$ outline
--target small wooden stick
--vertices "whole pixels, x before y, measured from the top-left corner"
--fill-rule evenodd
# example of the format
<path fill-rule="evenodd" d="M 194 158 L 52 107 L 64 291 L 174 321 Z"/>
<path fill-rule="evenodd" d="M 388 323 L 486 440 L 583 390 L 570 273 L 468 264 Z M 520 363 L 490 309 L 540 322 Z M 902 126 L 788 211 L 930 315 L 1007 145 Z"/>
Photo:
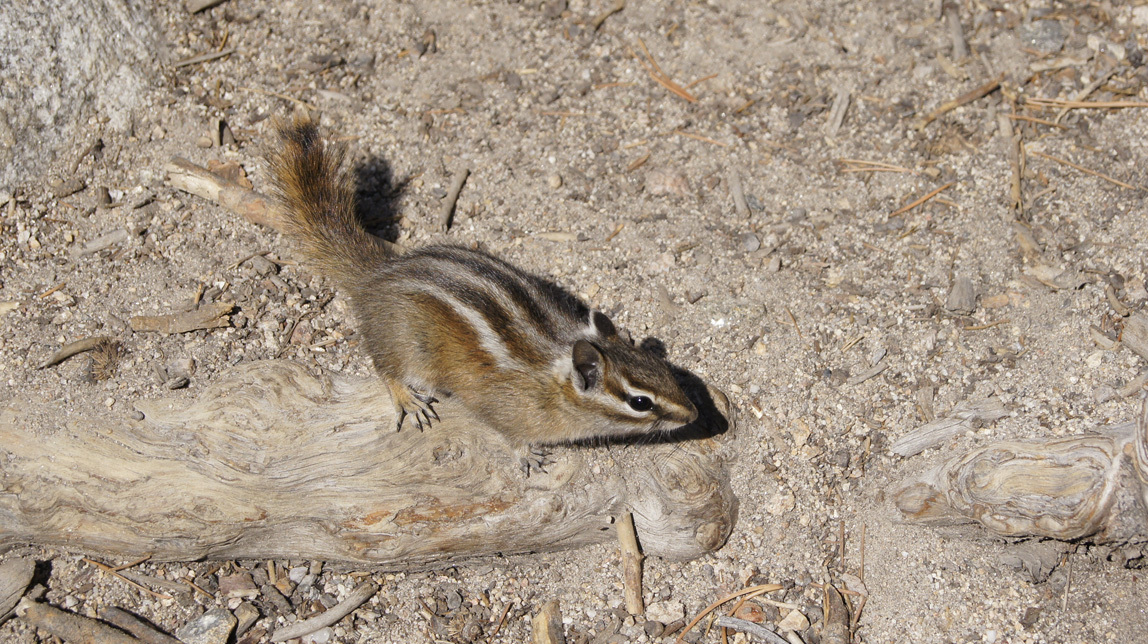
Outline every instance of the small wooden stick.
<path fill-rule="evenodd" d="M 674 130 L 673 133 L 674 134 L 713 144 L 722 147 L 728 147 L 728 144 L 715 140 L 711 138 L 696 134 L 680 130 Z"/>
<path fill-rule="evenodd" d="M 921 131 L 937 118 L 946 113 L 985 96 L 999 88 L 1004 77 L 1003 72 L 994 79 L 954 99 L 943 104 L 924 118 L 914 126 L 916 130 Z"/>
<path fill-rule="evenodd" d="M 66 642 L 96 642 L 100 644 L 141 644 L 140 640 L 103 623 L 77 614 L 65 611 L 45 603 L 36 602 L 24 597 L 17 608 L 17 615 L 36 628 L 48 632 Z"/>
<path fill-rule="evenodd" d="M 98 348 L 103 344 L 113 340 L 108 336 L 94 336 L 70 343 L 64 346 L 55 352 L 37 368 L 42 369 L 56 365 L 69 358 L 84 352 L 90 351 Z"/>
<path fill-rule="evenodd" d="M 1075 94 L 1070 102 L 1074 103 L 1080 103 L 1088 96 L 1105 83 L 1115 74 L 1117 67 L 1113 65 L 1099 76 L 1098 78 Z M 1062 119 L 1068 112 L 1074 108 L 1070 106 L 1064 106 L 1057 115 L 1054 122 L 1059 124 Z"/>
<path fill-rule="evenodd" d="M 463 168 L 454 178 L 449 191 L 443 203 L 439 218 L 439 225 L 442 232 L 447 232 L 450 228 L 458 199 L 461 191 L 470 173 L 470 168 Z"/>
<path fill-rule="evenodd" d="M 566 642 L 559 601 L 555 600 L 546 601 L 537 614 L 533 616 L 531 620 L 533 644 L 564 644 Z"/>
<path fill-rule="evenodd" d="M 631 163 L 625 170 L 627 173 L 637 169 L 643 165 L 648 161 L 650 157 L 650 153 L 646 153 Z"/>
<path fill-rule="evenodd" d="M 721 616 L 715 621 L 715 625 L 722 628 L 726 628 L 750 634 L 770 644 L 790 644 L 787 640 L 768 628 L 750 621 L 729 616 Z"/>
<path fill-rule="evenodd" d="M 1021 120 L 1057 128 L 1062 129 L 1068 129 L 1068 127 L 1064 125 L 1046 119 L 1042 119 L 1018 114 L 1004 114 L 1007 118 L 1015 120 Z"/>
<path fill-rule="evenodd" d="M 117 607 L 106 607 L 99 612 L 101 619 L 130 634 L 146 644 L 181 644 L 180 640 L 155 629 L 149 624 L 135 615 Z"/>
<path fill-rule="evenodd" d="M 1143 190 L 1143 188 L 1126 183 L 1106 175 L 1063 159 L 1034 150 L 1029 152 L 1030 154 L 1051 160 L 1073 168 L 1090 175 L 1095 176 L 1118 186 L 1133 190 Z"/>
<path fill-rule="evenodd" d="M 215 202 L 240 214 L 253 223 L 281 230 L 277 214 L 273 211 L 271 199 L 255 191 L 244 188 L 205 169 L 185 159 L 178 157 L 172 157 L 165 169 L 168 174 L 168 183 L 178 189 Z"/>
<path fill-rule="evenodd" d="M 1112 109 L 1135 108 L 1148 108 L 1148 102 L 1124 101 L 1076 101 L 1060 99 L 1029 98 L 1025 103 L 1045 107 L 1063 107 L 1073 109 Z"/>
<path fill-rule="evenodd" d="M 350 593 L 346 599 L 335 606 L 320 614 L 285 627 L 273 632 L 271 642 L 279 642 L 302 637 L 338 622 L 374 596 L 380 588 L 377 583 L 368 580 L 360 584 Z"/>
<path fill-rule="evenodd" d="M 687 90 L 707 80 L 715 78 L 719 76 L 719 74 L 715 73 L 703 77 L 696 80 L 686 85 L 682 88 Z"/>
<path fill-rule="evenodd" d="M 686 634 L 706 616 L 723 604 L 744 595 L 754 596 L 783 589 L 784 587 L 778 584 L 765 584 L 746 588 L 731 594 L 709 605 L 684 627 L 675 640 L 675 644 L 681 644 Z"/>
<path fill-rule="evenodd" d="M 738 172 L 731 170 L 728 175 L 729 184 L 731 196 L 734 202 L 736 212 L 743 219 L 749 219 L 751 215 L 745 195 L 741 180 Z"/>
<path fill-rule="evenodd" d="M 100 562 L 87 558 L 82 558 L 82 561 L 88 563 L 136 588 L 141 591 L 157 599 L 172 599 L 171 595 L 166 595 L 152 591 L 152 590 L 122 575 L 116 570 L 109 566 Z"/>
<path fill-rule="evenodd" d="M 900 208 L 889 215 L 889 217 L 893 217 L 913 209 L 923 204 L 941 192 L 955 185 L 955 182 L 950 182 L 930 192 L 909 204 Z"/>
<path fill-rule="evenodd" d="M 593 31 L 597 31 L 601 26 L 610 16 L 623 10 L 626 4 L 625 0 L 618 0 L 611 6 L 597 16 L 591 21 L 591 26 Z"/>
<path fill-rule="evenodd" d="M 645 613 L 643 595 L 642 572 L 644 556 L 641 552 L 637 539 L 632 513 L 627 513 L 617 519 L 617 532 L 620 545 L 623 569 L 624 592 L 626 609 L 632 615 L 641 615 Z"/>
<path fill-rule="evenodd" d="M 173 65 L 174 69 L 211 61 L 228 56 L 236 52 L 236 48 L 232 47 L 221 51 L 200 55 L 177 62 Z"/>

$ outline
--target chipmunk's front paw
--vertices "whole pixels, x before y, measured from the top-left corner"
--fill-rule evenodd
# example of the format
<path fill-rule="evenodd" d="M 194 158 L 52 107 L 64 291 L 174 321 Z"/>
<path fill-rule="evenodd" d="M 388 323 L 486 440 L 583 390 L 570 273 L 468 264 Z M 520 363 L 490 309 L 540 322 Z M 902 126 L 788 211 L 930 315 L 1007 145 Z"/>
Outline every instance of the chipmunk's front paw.
<path fill-rule="evenodd" d="M 536 472 L 546 474 L 545 466 L 556 462 L 548 458 L 550 453 L 539 447 L 529 445 L 521 448 L 519 460 L 520 466 L 525 476 L 529 478 L 532 472 Z"/>
<path fill-rule="evenodd" d="M 421 431 L 426 427 L 431 427 L 432 419 L 436 421 L 440 418 L 431 406 L 439 401 L 432 394 L 419 392 L 398 382 L 388 382 L 387 385 L 395 408 L 396 420 L 396 430 L 401 431 L 404 422 L 408 415 L 412 417 L 416 426 Z"/>

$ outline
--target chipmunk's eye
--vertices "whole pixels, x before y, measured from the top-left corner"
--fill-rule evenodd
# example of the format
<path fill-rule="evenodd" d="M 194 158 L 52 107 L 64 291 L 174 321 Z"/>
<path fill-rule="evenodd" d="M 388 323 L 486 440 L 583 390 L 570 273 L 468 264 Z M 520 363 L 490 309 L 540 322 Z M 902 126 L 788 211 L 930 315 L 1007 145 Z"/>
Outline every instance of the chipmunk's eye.
<path fill-rule="evenodd" d="M 633 396 L 629 398 L 628 403 L 633 410 L 641 412 L 652 410 L 654 404 L 651 398 L 646 396 Z"/>

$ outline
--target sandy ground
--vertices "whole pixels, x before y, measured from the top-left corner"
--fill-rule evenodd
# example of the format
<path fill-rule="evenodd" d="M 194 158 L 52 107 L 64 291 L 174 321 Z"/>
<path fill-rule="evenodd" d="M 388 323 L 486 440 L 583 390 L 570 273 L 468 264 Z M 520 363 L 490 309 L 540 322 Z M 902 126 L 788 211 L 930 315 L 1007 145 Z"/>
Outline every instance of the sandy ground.
<path fill-rule="evenodd" d="M 959 2 L 970 55 L 958 59 L 937 2 L 631 2 L 595 30 L 590 23 L 609 2 L 327 2 L 234 0 L 197 15 L 164 1 L 155 10 L 173 62 L 233 45 L 231 57 L 168 70 L 148 92 L 129 132 L 113 132 L 93 117 L 85 139 L 53 161 L 53 178 L 83 178 L 86 190 L 56 199 L 42 178 L 29 178 L 2 212 L 0 301 L 19 305 L 0 316 L 0 376 L 11 394 L 130 413 L 134 400 L 169 395 L 170 374 L 187 373 L 190 397 L 235 363 L 283 354 L 336 372 L 369 373 L 341 295 L 287 338 L 286 329 L 303 309 L 333 293 L 333 284 L 298 263 L 287 242 L 215 205 L 165 186 L 163 165 L 170 156 L 239 162 L 257 189 L 265 189 L 270 116 L 286 115 L 301 101 L 317 109 L 330 135 L 348 144 L 375 232 L 405 244 L 478 242 L 501 257 L 566 285 L 636 336 L 664 340 L 671 359 L 726 390 L 741 411 L 741 427 L 725 439 L 741 514 L 728 544 L 713 556 L 686 563 L 649 560 L 645 584 L 653 621 L 672 622 L 749 583 L 779 582 L 790 587 L 771 596 L 820 621 L 821 583 L 842 571 L 862 574 L 869 594 L 856 635 L 863 642 L 1134 642 L 1148 638 L 1143 559 L 1118 557 L 1108 547 L 1070 547 L 1051 576 L 1036 582 L 1002 562 L 1017 547 L 973 532 L 945 533 L 903 522 L 888 493 L 916 464 L 889 455 L 889 442 L 963 401 L 999 395 L 1011 415 L 942 445 L 946 454 L 1003 438 L 1069 436 L 1134 417 L 1135 401 L 1115 393 L 1146 366 L 1127 349 L 1105 350 L 1089 327 L 1111 332 L 1117 315 L 1106 299 L 1106 286 L 1135 311 L 1147 301 L 1144 189 L 1128 189 L 1032 153 L 1042 151 L 1136 186 L 1148 185 L 1145 110 L 1072 110 L 1055 126 L 1013 119 L 1028 148 L 1024 220 L 1040 256 L 1021 252 L 1010 206 L 1009 148 L 998 119 L 1029 97 L 1071 98 L 1111 67 L 1115 71 L 1087 100 L 1145 100 L 1145 8 L 1118 3 Z M 661 642 L 659 627 L 618 613 L 622 598 L 617 549 L 606 547 L 485 562 L 431 573 L 375 575 L 384 588 L 371 602 L 322 636 L 338 642 L 526 641 L 530 615 L 547 599 L 560 599 L 572 642 Z M 50 563 L 48 599 L 80 614 L 123 605 L 170 631 L 209 608 L 229 605 L 214 589 L 219 577 L 239 569 L 266 573 L 266 562 L 139 566 L 141 572 L 171 578 L 194 577 L 209 591 L 157 600 L 95 571 L 75 553 L 28 548 L 13 550 Z M 211 301 L 226 291 L 242 308 L 233 328 L 168 336 L 130 332 L 126 319 Z M 33 368 L 64 342 L 98 334 L 115 335 L 127 351 L 113 378 L 93 381 L 84 357 L 44 371 Z M 298 615 L 340 598 L 355 584 L 346 572 L 327 569 L 295 600 Z M 436 232 L 440 201 L 459 167 L 471 170 L 451 233 Z M 1003 87 L 915 129 L 916 119 L 1002 74 Z M 970 278 L 977 294 L 973 311 L 953 312 L 944 307 L 955 278 Z M 237 144 L 198 147 L 218 117 L 227 120 Z M 652 79 L 643 49 L 695 101 L 686 100 Z M 129 238 L 96 253 L 76 254 L 85 243 L 122 227 Z M 21 619 L 0 626 L 0 641 L 40 641 Z M 263 615 L 245 641 L 258 641 L 282 614 L 257 597 Z M 951 183 L 923 206 L 892 216 L 902 205 Z M 1040 264 L 1079 278 L 1051 287 Z M 1020 106 L 1015 114 L 1052 121 L 1058 111 Z M 234 262 L 262 250 L 283 266 Z M 750 212 L 738 212 L 729 188 L 740 181 Z M 849 105 L 834 132 L 832 106 L 842 97 Z M 863 382 L 853 377 L 882 362 L 887 368 Z M 96 209 L 102 186 L 117 206 Z M 845 158 L 890 164 L 883 168 L 844 163 Z M 277 562 L 303 576 L 307 562 Z M 80 157 L 98 137 L 104 148 Z"/>

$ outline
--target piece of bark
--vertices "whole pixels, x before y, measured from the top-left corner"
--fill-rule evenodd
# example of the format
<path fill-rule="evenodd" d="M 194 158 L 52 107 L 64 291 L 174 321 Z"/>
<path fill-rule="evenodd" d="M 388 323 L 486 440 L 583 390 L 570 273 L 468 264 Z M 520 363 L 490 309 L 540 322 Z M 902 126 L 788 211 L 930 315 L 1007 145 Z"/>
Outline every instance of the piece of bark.
<path fill-rule="evenodd" d="M 1123 328 L 1120 338 L 1122 344 L 1144 359 L 1148 359 L 1148 317 L 1142 313 L 1135 313 L 1123 321 Z"/>
<path fill-rule="evenodd" d="M 98 348 L 102 345 L 113 341 L 109 336 L 94 336 L 86 338 L 65 345 L 46 359 L 38 368 L 42 369 L 56 365 L 69 358 L 84 352 L 91 351 Z"/>
<path fill-rule="evenodd" d="M 12 615 L 17 604 L 32 581 L 35 569 L 35 561 L 25 557 L 17 557 L 0 564 L 0 625 Z"/>
<path fill-rule="evenodd" d="M 532 644 L 565 644 L 566 641 L 559 600 L 550 600 L 545 602 L 537 614 L 531 618 L 532 635 Z"/>
<path fill-rule="evenodd" d="M 568 549 L 615 539 L 610 518 L 632 510 L 645 553 L 681 560 L 695 558 L 719 548 L 731 532 L 737 509 L 718 441 L 706 437 L 733 427 L 732 411 L 724 394 L 700 385 L 688 388 L 701 414 L 698 424 L 680 430 L 676 442 L 646 443 L 627 450 L 596 450 L 582 447 L 560 448 L 548 474 L 525 478 L 518 469 L 516 451 L 494 431 L 468 418 L 464 408 L 447 399 L 436 408 L 443 420 L 424 431 L 394 431 L 394 410 L 378 380 L 309 374 L 303 366 L 286 360 L 243 363 L 188 403 L 180 398 L 135 402 L 144 419 L 132 421 L 102 409 L 71 413 L 62 405 L 12 397 L 0 409 L 0 448 L 7 494 L 0 495 L 0 550 L 19 543 L 59 546 L 129 558 L 149 555 L 152 561 L 259 559 L 311 559 L 372 564 L 392 570 L 428 569 L 479 557 Z"/>
<path fill-rule="evenodd" d="M 1008 415 L 1008 411 L 998 398 L 988 398 L 976 401 L 965 401 L 957 405 L 948 416 L 932 421 L 910 432 L 893 443 L 890 449 L 892 453 L 904 457 L 912 456 L 952 437 L 973 429 L 975 424 L 995 421 Z"/>
<path fill-rule="evenodd" d="M 1148 405 L 1143 406 L 1138 421 L 1117 426 L 1102 434 L 1038 442 L 1004 441 L 978 448 L 948 459 L 908 480 L 893 496 L 898 508 L 909 520 L 936 526 L 978 523 L 995 534 L 1006 538 L 1033 537 L 1099 544 L 1148 542 Z"/>
<path fill-rule="evenodd" d="M 135 332 L 158 332 L 168 334 L 184 333 L 201 329 L 224 328 L 230 326 L 230 318 L 229 314 L 236 306 L 231 302 L 217 302 L 203 305 L 194 310 L 157 316 L 135 316 L 130 319 L 130 325 Z"/>
<path fill-rule="evenodd" d="M 141 644 L 140 640 L 100 621 L 62 610 L 48 604 L 32 601 L 26 598 L 17 606 L 17 615 L 35 628 L 48 632 L 66 642 L 75 643 L 120 644 Z"/>

